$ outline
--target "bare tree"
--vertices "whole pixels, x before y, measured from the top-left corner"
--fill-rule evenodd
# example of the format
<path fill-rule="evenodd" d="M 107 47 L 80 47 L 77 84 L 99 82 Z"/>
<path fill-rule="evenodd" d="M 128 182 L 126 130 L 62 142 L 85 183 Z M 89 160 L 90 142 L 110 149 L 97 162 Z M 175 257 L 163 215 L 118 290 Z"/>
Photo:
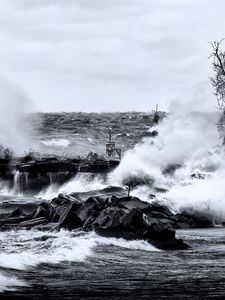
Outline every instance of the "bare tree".
<path fill-rule="evenodd" d="M 215 94 L 217 98 L 218 103 L 218 107 L 223 110 L 225 109 L 225 51 L 221 51 L 221 44 L 223 40 L 219 41 L 221 42 L 215 41 L 211 44 L 213 51 L 210 56 L 213 60 L 212 64 L 213 66 L 213 70 L 215 74 L 215 76 L 210 78 L 212 84 L 215 90 Z"/>
<path fill-rule="evenodd" d="M 214 77 L 211 77 L 210 79 L 215 91 L 216 92 L 214 92 L 217 98 L 218 107 L 221 111 L 221 113 L 218 121 L 217 126 L 220 136 L 223 140 L 224 145 L 225 143 L 225 52 L 221 48 L 221 44 L 223 40 L 219 41 L 221 42 L 215 41 L 211 44 L 213 51 L 210 56 L 213 60 L 212 64 L 214 73 Z"/>

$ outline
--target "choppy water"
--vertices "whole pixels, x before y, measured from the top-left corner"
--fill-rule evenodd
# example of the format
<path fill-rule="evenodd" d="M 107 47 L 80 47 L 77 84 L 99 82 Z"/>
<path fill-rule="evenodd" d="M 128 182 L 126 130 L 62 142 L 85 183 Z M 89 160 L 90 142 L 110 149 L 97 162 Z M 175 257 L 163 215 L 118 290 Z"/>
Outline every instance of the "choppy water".
<path fill-rule="evenodd" d="M 145 299 L 183 299 L 192 297 L 196 299 L 212 299 L 219 296 L 224 296 L 225 291 L 224 284 L 225 276 L 224 272 L 225 262 L 224 250 L 225 232 L 222 228 L 203 230 L 190 230 L 178 231 L 178 235 L 184 238 L 193 248 L 192 250 L 172 252 L 160 251 L 144 242 L 136 241 L 128 242 L 121 239 L 105 238 L 99 237 L 94 234 L 75 233 L 63 231 L 59 233 L 47 233 L 22 231 L 17 233 L 2 233 L 1 238 L 4 242 L 0 249 L 5 253 L 0 255 L 1 267 L 1 279 L 10 286 L 17 285 L 17 290 L 5 291 L 4 296 L 8 299 L 16 298 L 37 299 L 45 298 L 54 299 L 83 299 L 87 297 L 91 299 L 132 299 L 136 298 Z M 1 286 L 2 290 L 7 288 Z"/>
<path fill-rule="evenodd" d="M 177 235 L 185 240 L 192 248 L 191 250 L 170 252 L 166 251 L 159 251 L 145 242 L 100 237 L 93 233 L 71 232 L 63 231 L 56 233 L 23 230 L 0 233 L 0 299 L 84 299 L 88 297 L 92 299 L 183 299 L 187 298 L 200 299 L 214 299 L 218 297 L 224 298 L 225 264 L 225 229 L 221 228 L 177 231 Z M 97 114 L 65 113 L 63 114 L 43 114 L 32 120 L 35 128 L 34 148 L 44 153 L 80 155 L 87 154 L 90 150 L 103 153 L 107 135 L 107 127 L 113 127 L 113 137 L 123 152 L 123 159 L 120 167 L 106 179 L 80 174 L 64 186 L 59 187 L 53 186 L 39 194 L 33 199 L 18 195 L 15 190 L 7 191 L 2 183 L 0 191 L 0 202 L 14 203 L 32 201 L 41 201 L 41 198 L 50 199 L 60 192 L 86 191 L 105 187 L 109 184 L 121 184 L 123 179 L 130 175 L 142 178 L 151 177 L 154 183 L 152 187 L 149 182 L 131 192 L 146 201 L 151 201 L 148 194 L 154 192 L 159 200 L 166 202 L 174 211 L 186 206 L 211 215 L 217 223 L 225 216 L 224 189 L 220 179 L 225 169 L 220 151 L 214 150 L 209 153 L 205 143 L 204 155 L 198 156 L 202 151 L 195 139 L 191 140 L 189 130 L 187 135 L 190 149 L 185 145 L 185 152 L 177 146 L 176 142 L 183 138 L 178 129 L 178 135 L 167 121 L 158 127 L 162 135 L 154 143 L 148 136 L 151 129 L 151 116 L 141 113 Z M 183 164 L 176 174 L 165 175 L 162 170 L 171 162 L 178 162 Z M 215 124 L 214 120 L 210 115 L 198 116 L 201 132 L 206 123 Z M 207 175 L 205 179 L 191 179 L 190 175 L 197 170 Z M 183 130 L 191 129 L 193 117 L 185 119 Z M 163 194 L 156 192 L 155 187 L 165 188 L 169 191 Z M 180 128 L 176 119 L 176 128 Z M 135 147 L 133 151 L 124 152 Z M 199 145 L 203 145 L 200 137 Z"/>
<path fill-rule="evenodd" d="M 148 113 L 142 113 L 134 112 L 132 113 L 104 113 L 100 114 L 94 113 L 58 113 L 40 114 L 38 118 L 33 118 L 33 124 L 36 130 L 36 140 L 41 144 L 39 146 L 42 152 L 62 154 L 63 153 L 72 155 L 76 154 L 83 155 L 92 150 L 103 154 L 105 150 L 105 144 L 108 139 L 108 128 L 112 128 L 112 136 L 120 148 L 124 151 L 133 146 L 143 138 L 149 135 L 149 128 L 152 124 L 152 115 Z"/>

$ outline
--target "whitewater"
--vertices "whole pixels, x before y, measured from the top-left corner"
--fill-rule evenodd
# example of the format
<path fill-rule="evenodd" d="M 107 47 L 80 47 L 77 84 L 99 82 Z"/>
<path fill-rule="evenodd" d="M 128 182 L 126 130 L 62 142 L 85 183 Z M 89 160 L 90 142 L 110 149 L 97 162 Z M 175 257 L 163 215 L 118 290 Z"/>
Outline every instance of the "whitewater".
<path fill-rule="evenodd" d="M 201 284 L 201 295 L 208 296 L 208 287 L 212 286 L 211 295 L 222 295 L 223 291 L 224 243 L 224 229 L 221 225 L 225 220 L 225 207 L 223 178 L 225 173 L 224 151 L 217 133 L 216 123 L 218 117 L 217 113 L 187 111 L 178 108 L 168 115 L 155 127 L 151 127 L 151 113 L 113 113 L 91 114 L 81 113 L 43 114 L 37 118 L 29 118 L 30 126 L 34 129 L 28 139 L 32 147 L 42 153 L 53 153 L 58 155 L 83 156 L 90 151 L 104 154 L 108 127 L 112 127 L 113 137 L 123 153 L 120 165 L 106 177 L 100 175 L 80 174 L 62 186 L 53 185 L 31 197 L 19 193 L 15 185 L 10 191 L 4 186 L 4 182 L 0 182 L 0 202 L 13 205 L 35 201 L 40 203 L 43 199 L 50 200 L 61 193 L 83 192 L 105 188 L 110 185 L 126 187 L 127 179 L 139 180 L 139 184 L 130 191 L 132 195 L 150 203 L 153 199 L 165 204 L 175 212 L 185 209 L 202 213 L 210 217 L 215 225 L 213 229 L 179 230 L 176 234 L 192 245 L 192 250 L 172 253 L 158 250 L 145 241 L 127 241 L 120 239 L 100 237 L 94 233 L 59 231 L 61 232 L 45 232 L 20 230 L 0 233 L 0 293 L 5 297 L 20 296 L 28 299 L 42 296 L 55 297 L 59 295 L 67 300 L 72 292 L 78 298 L 92 295 L 93 298 L 102 299 L 111 291 L 111 296 L 116 298 L 118 291 L 125 297 L 132 297 L 133 293 L 144 297 L 150 293 L 156 298 L 166 292 L 169 297 L 182 298 L 182 292 L 185 287 L 188 296 L 198 293 L 197 277 Z M 159 133 L 157 137 L 149 137 L 149 132 L 155 130 Z M 208 273 L 209 268 L 214 268 L 217 276 Z M 218 290 L 212 289 L 215 284 Z"/>

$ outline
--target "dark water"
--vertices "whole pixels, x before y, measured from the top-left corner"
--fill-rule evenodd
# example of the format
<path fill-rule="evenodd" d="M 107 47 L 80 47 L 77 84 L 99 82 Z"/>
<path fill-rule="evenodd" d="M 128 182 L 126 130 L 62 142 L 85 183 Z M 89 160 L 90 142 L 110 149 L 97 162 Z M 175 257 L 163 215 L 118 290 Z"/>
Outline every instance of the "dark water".
<path fill-rule="evenodd" d="M 213 229 L 191 230 L 178 231 L 177 235 L 185 240 L 193 249 L 185 251 L 159 251 L 150 245 L 142 241 L 127 241 L 120 239 L 108 239 L 92 234 L 62 231 L 58 233 L 30 231 L 0 232 L 0 299 L 144 299 L 225 299 L 225 228 L 214 228 Z M 35 140 L 37 148 L 45 153 L 83 155 L 91 151 L 104 152 L 104 145 L 107 139 L 107 128 L 111 127 L 113 131 L 113 137 L 119 146 L 124 151 L 131 148 L 137 143 L 148 136 L 152 123 L 152 116 L 145 113 L 91 114 L 71 113 L 72 114 L 40 114 L 38 118 L 31 118 L 35 129 Z M 41 201 L 41 199 L 33 199 L 22 197 L 2 188 L 0 202 L 14 202 Z M 85 182 L 84 187 L 90 188 Z M 71 186 L 76 189 L 78 185 Z"/>
<path fill-rule="evenodd" d="M 101 153 L 104 153 L 105 149 L 105 144 L 108 139 L 108 128 L 112 128 L 112 137 L 120 148 L 124 151 L 132 147 L 143 138 L 149 136 L 149 130 L 152 125 L 153 115 L 150 113 L 129 112 L 127 113 L 104 113 L 100 114 L 94 113 L 56 113 L 40 114 L 32 119 L 36 134 L 35 138 L 37 142 L 44 141 L 41 145 L 41 151 L 51 153 L 63 153 L 65 150 L 67 154 L 73 155 L 77 154 L 82 155 L 91 150 Z M 66 142 L 67 139 L 68 145 Z"/>
<path fill-rule="evenodd" d="M 41 299 L 45 297 L 51 299 L 83 299 L 87 298 L 94 299 L 172 299 L 213 299 L 225 296 L 225 285 L 224 287 L 225 275 L 224 271 L 225 263 L 224 247 L 225 237 L 225 229 L 217 228 L 218 229 L 198 230 L 191 230 L 179 231 L 178 236 L 183 237 L 192 246 L 192 250 L 173 252 L 135 249 L 127 244 L 125 249 L 124 245 L 99 245 L 95 247 L 92 254 L 84 260 L 80 262 L 72 261 L 66 261 L 56 265 L 46 263 L 38 265 L 37 267 L 31 267 L 25 271 L 20 271 L 12 270 L 7 274 L 15 275 L 31 285 L 30 287 L 20 288 L 15 292 L 6 292 L 3 296 L 7 299 Z"/>

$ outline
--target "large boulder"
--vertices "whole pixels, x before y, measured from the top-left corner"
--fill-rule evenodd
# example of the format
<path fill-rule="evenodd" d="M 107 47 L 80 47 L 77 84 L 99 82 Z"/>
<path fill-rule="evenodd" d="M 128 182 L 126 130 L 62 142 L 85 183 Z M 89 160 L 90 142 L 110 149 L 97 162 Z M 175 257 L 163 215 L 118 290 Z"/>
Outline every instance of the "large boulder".
<path fill-rule="evenodd" d="M 213 223 L 211 217 L 206 214 L 205 214 L 188 209 L 186 210 L 184 210 L 177 214 L 176 213 L 177 222 L 175 222 L 174 227 L 177 229 L 196 228 L 208 228 L 213 226 Z"/>
<path fill-rule="evenodd" d="M 174 229 L 185 218 L 185 223 L 192 222 L 193 219 L 185 216 L 174 215 L 167 207 L 154 202 L 152 203 L 144 202 L 136 197 L 125 196 L 123 189 L 111 187 L 102 191 L 98 195 L 97 191 L 86 193 L 74 193 L 70 195 L 60 194 L 50 202 L 43 202 L 36 206 L 31 213 L 26 213 L 21 207 L 17 207 L 0 220 L 0 228 L 3 230 L 18 228 L 27 228 L 25 229 L 35 228 L 41 230 L 57 230 L 61 228 L 72 230 L 78 229 L 88 231 L 96 231 L 99 235 L 111 237 L 122 238 L 129 240 L 146 240 L 161 249 L 186 249 L 189 247 L 181 240 L 176 239 Z"/>

